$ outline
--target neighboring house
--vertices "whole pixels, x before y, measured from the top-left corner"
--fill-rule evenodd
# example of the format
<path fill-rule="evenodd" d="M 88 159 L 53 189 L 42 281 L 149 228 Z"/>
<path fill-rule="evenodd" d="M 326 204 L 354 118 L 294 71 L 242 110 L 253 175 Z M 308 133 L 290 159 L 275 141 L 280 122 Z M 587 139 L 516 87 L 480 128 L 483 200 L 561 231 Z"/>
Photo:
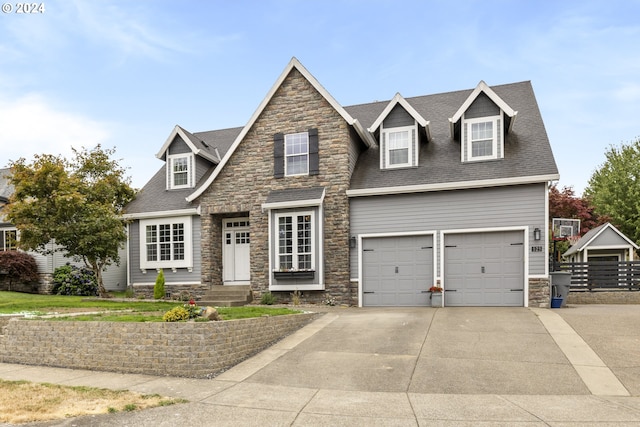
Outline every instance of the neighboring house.
<path fill-rule="evenodd" d="M 0 251 L 12 250 L 16 250 L 17 246 L 16 242 L 19 236 L 16 227 L 7 220 L 1 209 L 9 203 L 9 199 L 13 193 L 14 189 L 10 182 L 10 168 L 0 169 Z M 121 262 L 120 266 L 113 265 L 108 267 L 103 274 L 104 285 L 107 290 L 125 290 L 127 282 L 126 270 L 126 248 L 123 247 L 120 252 Z M 33 252 L 29 252 L 36 260 L 38 267 L 38 273 L 45 275 L 52 275 L 55 269 L 60 266 L 70 263 L 78 265 L 85 265 L 80 262 L 75 262 L 70 258 L 65 257 L 61 252 L 58 251 L 47 255 L 44 255 Z M 46 283 L 49 279 L 45 279 L 41 285 L 40 289 L 46 292 Z M 49 249 L 54 250 L 54 243 L 49 243 Z"/>
<path fill-rule="evenodd" d="M 271 290 L 286 298 L 296 290 L 315 301 L 330 297 L 344 303 L 366 306 L 428 305 L 430 285 L 440 284 L 445 290 L 445 306 L 548 305 L 548 202 L 548 185 L 560 178 L 530 81 L 490 87 L 481 81 L 475 89 L 408 98 L 398 94 L 389 101 L 342 107 L 294 57 L 286 67 L 245 127 L 192 134 L 177 125 L 157 155 L 165 164 L 126 209 L 131 222 L 129 233 L 129 280 L 136 290 L 148 292 L 160 268 L 164 269 L 167 289 L 208 289 L 216 285 L 249 285 L 256 296 Z"/>
<path fill-rule="evenodd" d="M 15 250 L 16 248 L 16 244 L 17 230 L 13 225 L 9 223 L 4 214 L 3 209 L 9 202 L 9 198 L 13 193 L 13 188 L 10 183 L 8 177 L 10 171 L 8 168 L 0 169 L 0 251 Z"/>
<path fill-rule="evenodd" d="M 634 252 L 639 249 L 638 245 L 631 240 L 610 223 L 606 223 L 590 230 L 579 239 L 563 254 L 563 258 L 570 262 L 609 261 L 634 261 Z"/>

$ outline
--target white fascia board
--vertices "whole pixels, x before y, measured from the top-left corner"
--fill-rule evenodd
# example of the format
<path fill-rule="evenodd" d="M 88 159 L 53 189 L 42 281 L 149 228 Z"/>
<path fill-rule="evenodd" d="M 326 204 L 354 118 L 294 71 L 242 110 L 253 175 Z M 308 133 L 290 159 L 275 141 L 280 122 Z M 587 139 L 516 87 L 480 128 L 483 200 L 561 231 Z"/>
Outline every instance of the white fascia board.
<path fill-rule="evenodd" d="M 378 145 L 373 135 L 364 128 L 356 118 L 352 124 L 352 125 L 358 134 L 366 144 L 368 148 L 372 148 Z"/>
<path fill-rule="evenodd" d="M 423 127 L 427 127 L 430 123 L 420 115 L 408 102 L 400 93 L 396 93 L 392 100 L 390 101 L 382 112 L 374 122 L 368 129 L 369 132 L 374 133 L 388 115 L 396 105 L 396 104 L 400 104 L 417 122 L 417 123 Z"/>
<path fill-rule="evenodd" d="M 200 207 L 196 207 L 198 208 L 193 208 L 177 210 L 165 211 L 146 212 L 138 213 L 126 214 L 122 215 L 122 218 L 127 219 L 149 219 L 154 218 L 173 217 L 191 215 L 200 215 Z"/>
<path fill-rule="evenodd" d="M 453 123 L 456 123 L 462 116 L 481 92 L 484 92 L 504 113 L 513 118 L 517 113 L 492 90 L 482 79 L 476 87 L 462 105 L 457 111 L 452 118 L 448 119 Z"/>
<path fill-rule="evenodd" d="M 637 250 L 639 247 L 625 235 L 617 229 L 614 225 L 610 223 L 606 223 L 604 227 L 603 227 L 590 239 L 582 245 L 580 250 L 586 249 L 593 250 L 589 245 L 608 228 L 610 228 L 626 241 Z M 610 248 L 615 249 L 619 249 L 619 247 L 614 246 L 610 246 Z M 604 247 L 593 247 L 602 249 Z"/>
<path fill-rule="evenodd" d="M 166 152 L 168 148 L 174 140 L 176 136 L 180 136 L 194 154 L 202 157 L 216 164 L 220 161 L 217 158 L 211 154 L 195 146 L 192 140 L 179 125 L 176 125 L 156 156 L 158 159 L 163 160 L 165 157 Z"/>
<path fill-rule="evenodd" d="M 162 146 L 158 153 L 156 154 L 156 158 L 163 160 L 166 151 L 175 138 L 175 136 L 179 134 L 178 133 L 180 128 L 178 125 L 175 125 L 174 128 L 165 142 Z"/>
<path fill-rule="evenodd" d="M 277 90 L 282 84 L 293 68 L 296 68 L 342 117 L 348 124 L 354 126 L 363 139 L 367 141 L 366 135 L 364 135 L 364 130 L 360 124 L 344 110 L 344 109 L 295 57 L 293 57 L 260 104 L 233 143 L 214 171 L 204 183 L 190 195 L 186 199 L 189 203 L 201 195 L 211 184 L 221 172 L 226 164 L 248 132 L 258 118 L 271 100 Z"/>
<path fill-rule="evenodd" d="M 280 209 L 296 208 L 321 206 L 323 203 L 325 197 L 326 191 L 323 191 L 321 197 L 317 199 L 312 199 L 293 201 L 280 202 L 268 203 L 263 203 L 261 206 L 263 212 L 267 210 Z"/>
<path fill-rule="evenodd" d="M 559 180 L 559 174 L 551 175 L 529 176 L 524 177 L 470 181 L 452 182 L 433 184 L 426 184 L 403 186 L 383 187 L 367 189 L 347 190 L 346 193 L 348 197 L 359 197 L 398 194 L 440 191 L 449 190 L 504 186 L 538 183 Z"/>

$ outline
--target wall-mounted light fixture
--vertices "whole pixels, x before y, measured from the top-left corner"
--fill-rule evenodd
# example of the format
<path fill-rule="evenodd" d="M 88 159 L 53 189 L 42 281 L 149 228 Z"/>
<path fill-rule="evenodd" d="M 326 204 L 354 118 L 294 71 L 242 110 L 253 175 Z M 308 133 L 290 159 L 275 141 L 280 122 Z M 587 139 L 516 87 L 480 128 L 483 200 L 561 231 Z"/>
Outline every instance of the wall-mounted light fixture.
<path fill-rule="evenodd" d="M 534 240 L 538 241 L 541 240 L 541 230 L 539 228 L 535 228 L 533 232 Z"/>
<path fill-rule="evenodd" d="M 356 238 L 355 236 L 351 236 L 349 240 L 349 247 L 353 249 L 354 248 L 356 248 L 357 242 Z"/>

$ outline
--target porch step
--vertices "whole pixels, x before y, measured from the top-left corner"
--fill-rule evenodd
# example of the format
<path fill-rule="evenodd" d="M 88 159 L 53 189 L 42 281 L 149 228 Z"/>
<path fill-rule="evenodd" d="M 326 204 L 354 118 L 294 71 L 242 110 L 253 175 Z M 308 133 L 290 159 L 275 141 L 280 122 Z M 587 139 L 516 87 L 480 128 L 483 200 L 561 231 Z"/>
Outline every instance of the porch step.
<path fill-rule="evenodd" d="M 214 285 L 202 296 L 201 300 L 197 302 L 199 306 L 217 306 L 221 307 L 244 306 L 252 301 L 252 295 L 249 285 L 236 285 L 230 286 Z"/>

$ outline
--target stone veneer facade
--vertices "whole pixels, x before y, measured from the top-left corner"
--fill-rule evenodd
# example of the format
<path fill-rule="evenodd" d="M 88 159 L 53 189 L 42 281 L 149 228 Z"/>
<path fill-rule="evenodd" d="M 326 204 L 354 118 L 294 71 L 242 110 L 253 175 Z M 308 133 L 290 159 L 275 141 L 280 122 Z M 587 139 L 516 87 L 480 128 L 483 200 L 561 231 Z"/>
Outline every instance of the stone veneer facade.
<path fill-rule="evenodd" d="M 263 211 L 261 206 L 271 191 L 278 190 L 308 188 L 321 186 L 325 188 L 325 196 L 323 206 L 323 228 L 324 260 L 320 260 L 324 266 L 325 291 L 305 291 L 305 301 L 322 300 L 328 293 L 340 303 L 357 304 L 357 294 L 351 289 L 349 279 L 349 202 L 345 192 L 349 187 L 351 171 L 350 155 L 356 144 L 352 143 L 349 125 L 316 89 L 294 68 L 279 87 L 213 183 L 199 198 L 201 213 L 202 284 L 211 285 L 222 284 L 222 218 L 249 217 L 251 238 L 250 251 L 250 264 L 251 286 L 255 298 L 268 291 L 270 274 L 269 253 L 268 211 Z M 312 128 L 318 128 L 319 150 L 319 175 L 274 178 L 274 135 L 278 133 L 288 134 L 307 131 Z M 285 292 L 281 296 L 287 297 L 290 292 Z"/>

